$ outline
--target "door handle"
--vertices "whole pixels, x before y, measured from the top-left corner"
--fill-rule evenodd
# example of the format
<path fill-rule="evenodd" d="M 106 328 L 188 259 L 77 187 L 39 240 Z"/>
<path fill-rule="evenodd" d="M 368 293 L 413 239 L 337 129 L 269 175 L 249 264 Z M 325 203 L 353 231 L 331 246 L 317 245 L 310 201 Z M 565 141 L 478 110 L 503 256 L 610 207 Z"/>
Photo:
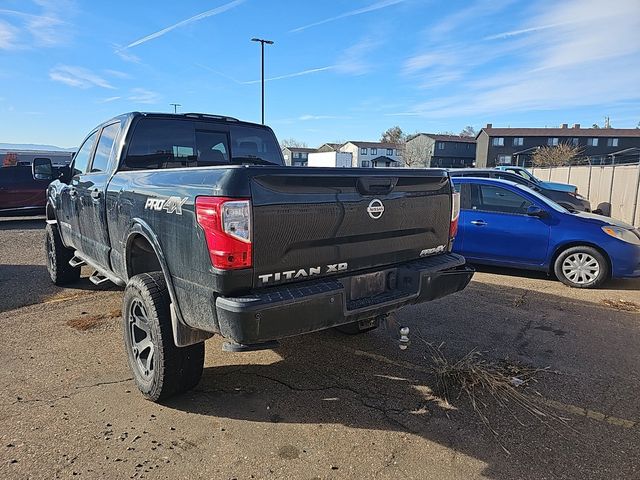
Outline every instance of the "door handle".
<path fill-rule="evenodd" d="M 473 220 L 475 221 L 471 221 L 470 223 L 477 226 L 484 226 L 488 224 L 485 221 L 481 220 Z"/>
<path fill-rule="evenodd" d="M 91 197 L 94 199 L 99 199 L 100 197 L 100 192 L 97 188 L 91 191 Z"/>

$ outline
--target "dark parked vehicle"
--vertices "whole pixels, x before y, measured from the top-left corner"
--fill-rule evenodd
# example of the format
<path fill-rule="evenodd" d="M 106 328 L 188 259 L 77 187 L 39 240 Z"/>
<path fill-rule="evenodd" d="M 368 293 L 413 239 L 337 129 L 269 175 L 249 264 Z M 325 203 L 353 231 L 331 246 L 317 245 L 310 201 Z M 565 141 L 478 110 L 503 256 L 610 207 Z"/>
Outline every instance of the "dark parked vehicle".
<path fill-rule="evenodd" d="M 285 166 L 277 140 L 270 128 L 225 117 L 200 114 L 179 115 L 131 113 L 111 119 L 93 130 L 83 142 L 67 174 L 48 188 L 46 246 L 51 281 L 61 285 L 79 278 L 81 264 L 94 267 L 93 283 L 110 281 L 125 287 L 122 318 L 127 356 L 137 386 L 146 397 L 155 401 L 193 387 L 201 378 L 204 356 L 204 340 L 218 332 L 228 339 L 225 350 L 242 351 L 273 347 L 276 339 L 336 327 L 356 334 L 376 327 L 381 317 L 405 305 L 429 301 L 463 289 L 474 275 L 462 256 L 450 253 L 457 225 L 458 197 L 445 170 L 294 168 Z"/>
<path fill-rule="evenodd" d="M 555 274 L 558 279 L 570 287 L 585 288 L 597 287 L 610 278 L 623 278 L 640 277 L 640 230 L 628 224 L 604 216 L 582 212 L 571 212 L 545 197 L 521 184 L 495 179 L 467 177 L 453 180 L 461 195 L 461 210 L 458 233 L 453 250 L 463 255 L 469 262 L 543 271 Z"/>
<path fill-rule="evenodd" d="M 449 172 L 452 177 L 463 177 L 468 176 L 480 178 L 495 178 L 509 181 L 524 185 L 552 200 L 567 209 L 573 211 L 591 212 L 591 207 L 590 202 L 585 198 L 576 192 L 560 191 L 553 189 L 545 188 L 543 185 L 537 184 L 517 174 L 497 169 L 487 169 L 471 168 L 469 169 L 453 169 Z"/>
<path fill-rule="evenodd" d="M 0 166 L 0 216 L 36 215 L 45 213 L 46 197 L 46 190 L 53 177 L 57 177 L 60 173 L 60 166 L 68 165 L 71 159 L 71 152 L 55 152 L 55 155 L 50 155 L 46 152 L 23 152 L 11 151 L 0 153 L 3 160 Z M 47 158 L 50 165 L 52 159 L 56 163 L 51 166 L 51 170 L 43 177 L 37 178 L 32 172 L 32 163 L 34 158 Z"/>

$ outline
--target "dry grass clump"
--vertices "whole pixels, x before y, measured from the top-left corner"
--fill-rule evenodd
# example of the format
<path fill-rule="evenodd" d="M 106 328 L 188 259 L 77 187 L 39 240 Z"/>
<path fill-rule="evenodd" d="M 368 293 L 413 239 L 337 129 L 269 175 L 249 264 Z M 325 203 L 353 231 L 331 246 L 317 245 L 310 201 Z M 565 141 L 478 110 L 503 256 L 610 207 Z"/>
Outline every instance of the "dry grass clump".
<path fill-rule="evenodd" d="M 634 312 L 640 312 L 640 305 L 633 302 L 620 299 L 618 300 L 604 299 L 601 303 L 606 306 L 612 308 L 623 311 Z"/>
<path fill-rule="evenodd" d="M 474 411 L 497 439 L 501 447 L 507 453 L 511 453 L 500 443 L 498 433 L 492 426 L 487 415 L 488 409 L 494 404 L 514 418 L 520 425 L 525 426 L 519 415 L 522 413 L 548 425 L 550 421 L 567 426 L 566 419 L 547 411 L 531 396 L 525 392 L 537 381 L 536 376 L 541 373 L 551 373 L 548 367 L 540 369 L 506 361 L 497 362 L 486 359 L 479 350 L 473 349 L 458 360 L 449 360 L 442 351 L 443 344 L 436 346 L 421 339 L 427 345 L 435 373 L 438 379 L 438 386 L 447 402 L 465 397 L 470 401 Z M 533 394 L 542 397 L 537 391 L 533 390 Z"/>
<path fill-rule="evenodd" d="M 121 312 L 118 308 L 105 314 L 89 315 L 84 315 L 78 318 L 67 320 L 67 325 L 75 329 L 82 331 L 91 330 L 107 323 L 112 319 L 120 317 Z"/>

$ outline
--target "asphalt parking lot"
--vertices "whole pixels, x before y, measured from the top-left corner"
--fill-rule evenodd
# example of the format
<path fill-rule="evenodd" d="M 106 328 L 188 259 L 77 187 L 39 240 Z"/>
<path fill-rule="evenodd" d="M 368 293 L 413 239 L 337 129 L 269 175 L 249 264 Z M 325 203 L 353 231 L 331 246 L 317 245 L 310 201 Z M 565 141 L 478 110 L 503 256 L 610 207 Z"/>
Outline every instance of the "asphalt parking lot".
<path fill-rule="evenodd" d="M 204 376 L 197 389 L 160 406 L 144 400 L 136 391 L 126 365 L 120 328 L 121 289 L 94 287 L 85 276 L 69 289 L 50 285 L 43 256 L 43 219 L 2 219 L 0 231 L 0 478 L 258 478 L 396 478 L 585 479 L 640 478 L 640 281 L 615 281 L 596 291 L 572 290 L 542 275 L 519 276 L 503 270 L 481 270 L 465 291 L 432 303 L 400 310 L 397 323 L 409 326 L 413 335 L 411 348 L 400 351 L 392 325 L 355 338 L 328 331 L 283 341 L 277 350 L 238 354 L 222 353 L 220 337 L 208 341 Z M 481 393 L 480 415 L 466 395 L 443 389 L 432 369 L 431 352 L 420 338 L 438 346 L 452 362 L 477 349 L 487 361 L 543 369 L 528 386 L 517 387 L 545 416 L 528 414 L 521 406 Z"/>

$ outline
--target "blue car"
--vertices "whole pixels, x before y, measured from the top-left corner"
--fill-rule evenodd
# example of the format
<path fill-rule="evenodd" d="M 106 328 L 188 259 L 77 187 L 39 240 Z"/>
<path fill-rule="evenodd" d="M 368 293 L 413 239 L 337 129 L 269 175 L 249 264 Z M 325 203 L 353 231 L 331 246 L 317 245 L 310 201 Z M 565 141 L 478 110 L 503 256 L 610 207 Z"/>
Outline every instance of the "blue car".
<path fill-rule="evenodd" d="M 579 288 L 591 288 L 599 286 L 609 278 L 640 277 L 640 230 L 628 224 L 607 217 L 583 212 L 572 213 L 554 202 L 523 185 L 503 180 L 485 178 L 460 177 L 452 179 L 461 196 L 461 207 L 458 230 L 453 250 L 466 257 L 470 263 L 484 264 L 552 272 L 566 285 Z"/>
<path fill-rule="evenodd" d="M 504 165 L 502 166 L 497 166 L 494 168 L 504 171 L 516 174 L 532 182 L 545 189 L 576 194 L 578 188 L 574 185 L 562 183 L 545 181 L 541 180 L 536 177 L 525 168 L 517 166 Z"/>

